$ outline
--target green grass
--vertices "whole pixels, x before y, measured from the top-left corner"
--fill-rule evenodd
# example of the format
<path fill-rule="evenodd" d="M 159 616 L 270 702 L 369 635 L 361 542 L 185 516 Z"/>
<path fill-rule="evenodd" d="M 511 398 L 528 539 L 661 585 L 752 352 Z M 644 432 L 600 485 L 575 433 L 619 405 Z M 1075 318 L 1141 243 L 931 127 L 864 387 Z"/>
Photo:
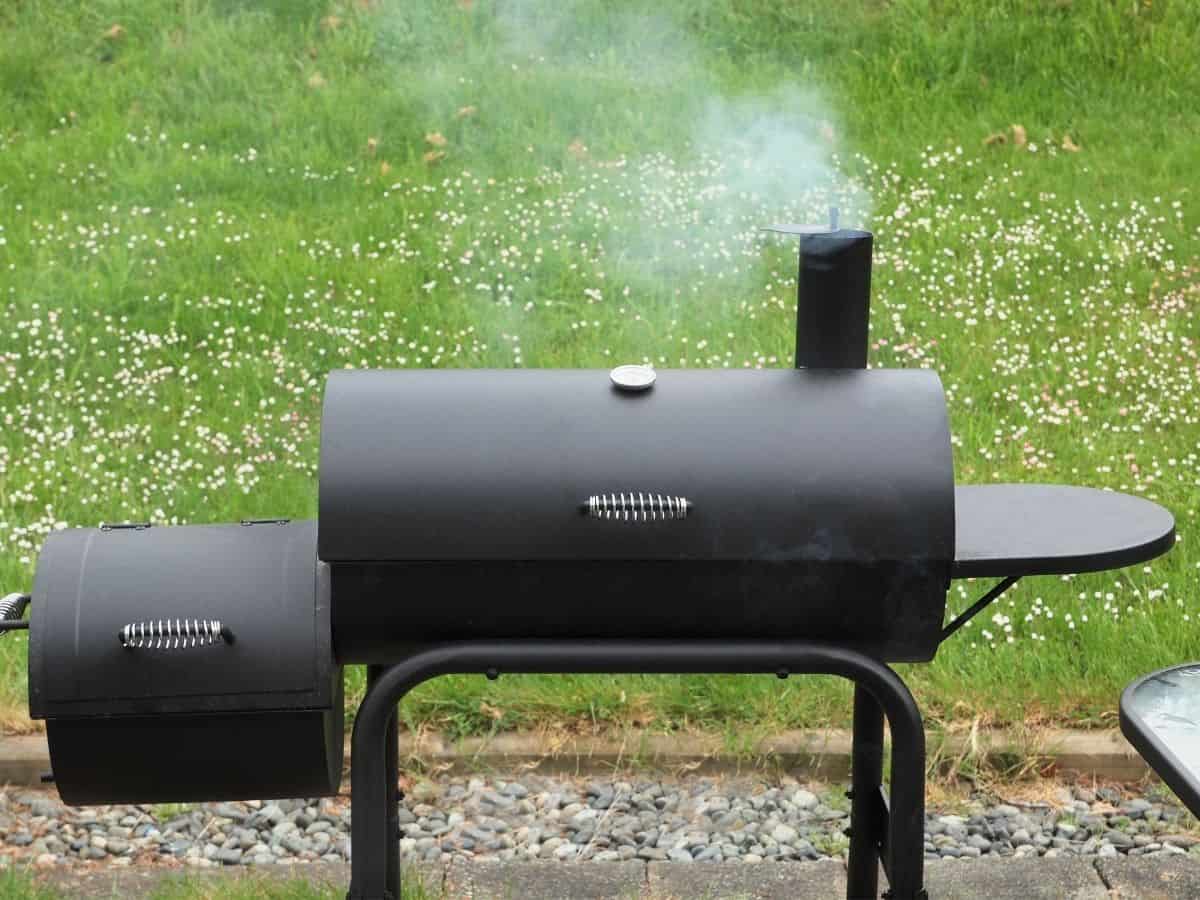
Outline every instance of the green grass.
<path fill-rule="evenodd" d="M 837 4 L 770 0 L 372 3 L 113 0 L 86 5 L 19 0 L 0 6 L 0 586 L 26 589 L 47 530 L 106 521 L 211 522 L 272 515 L 315 516 L 319 403 L 324 373 L 338 366 L 597 366 L 642 359 L 664 366 L 786 365 L 790 355 L 792 248 L 760 239 L 757 225 L 818 215 L 832 201 L 877 232 L 872 365 L 934 366 L 947 386 L 959 481 L 1068 481 L 1143 493 L 1173 509 L 1183 541 L 1153 567 L 1088 577 L 1029 579 L 996 607 L 1012 629 L 986 615 L 946 645 L 933 665 L 902 667 L 923 708 L 933 719 L 1110 724 L 1121 687 L 1143 671 L 1200 654 L 1194 617 L 1200 560 L 1191 543 L 1200 488 L 1197 300 L 1200 8 L 1193 2 L 848 0 Z M 463 734 L 548 725 L 587 729 L 630 724 L 745 732 L 847 723 L 849 690 L 833 679 L 568 677 L 444 678 L 420 687 L 403 706 L 404 721 Z M 24 637 L 0 645 L 0 703 L 14 728 L 23 725 Z M 978 582 L 950 594 L 958 611 L 987 588 Z"/>
<path fill-rule="evenodd" d="M 0 875 L 0 897 L 4 900 L 50 900 L 55 896 L 50 891 L 37 885 L 29 878 L 23 874 L 10 869 Z"/>
<path fill-rule="evenodd" d="M 276 876 L 261 877 L 253 875 L 225 876 L 216 878 L 178 875 L 165 877 L 153 889 L 137 894 L 147 900 L 287 900 L 322 900 L 345 897 L 346 886 L 300 879 L 284 880 Z M 63 890 L 21 870 L 8 870 L 0 875 L 0 900 L 53 900 L 80 895 L 74 890 Z M 401 889 L 401 900 L 434 900 L 443 896 L 442 891 L 427 885 L 412 873 L 404 873 Z M 115 879 L 111 895 L 97 891 L 89 892 L 88 897 L 122 897 L 119 884 Z"/>

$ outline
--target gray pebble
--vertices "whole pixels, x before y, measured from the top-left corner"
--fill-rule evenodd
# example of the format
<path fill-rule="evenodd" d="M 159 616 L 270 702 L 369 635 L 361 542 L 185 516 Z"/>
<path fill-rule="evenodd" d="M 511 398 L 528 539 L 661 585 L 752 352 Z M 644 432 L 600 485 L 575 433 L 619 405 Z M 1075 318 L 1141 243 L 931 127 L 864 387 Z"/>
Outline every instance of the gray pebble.
<path fill-rule="evenodd" d="M 423 780 L 397 810 L 400 849 L 405 861 L 445 861 L 457 855 L 481 858 L 614 861 L 635 859 L 714 863 L 778 863 L 845 856 L 848 815 L 840 788 L 801 787 L 787 778 L 780 784 L 700 778 L 653 780 L 552 777 L 529 773 L 512 780 L 448 776 Z M 0 843 L 14 863 L 62 864 L 99 859 L 122 863 L 155 855 L 201 866 L 274 865 L 349 859 L 350 809 L 343 800 L 290 800 L 196 804 L 164 820 L 155 820 L 153 807 L 68 808 L 34 792 L 0 795 Z M 1053 804 L 988 804 L 985 798 L 971 799 L 954 812 L 932 810 L 926 818 L 924 852 L 927 858 L 1163 855 L 1200 853 L 1200 837 L 1182 833 L 1186 820 L 1179 804 L 1112 791 L 1060 790 Z"/>
<path fill-rule="evenodd" d="M 798 837 L 798 833 L 796 829 L 788 825 L 780 824 L 775 827 L 771 833 L 771 837 L 776 841 L 780 843 L 790 843 Z"/>
<path fill-rule="evenodd" d="M 1103 840 L 1109 844 L 1117 848 L 1126 848 L 1134 846 L 1134 839 L 1124 832 L 1116 830 L 1109 830 L 1103 833 Z"/>
<path fill-rule="evenodd" d="M 806 790 L 800 789 L 791 794 L 790 801 L 796 808 L 803 810 L 813 809 L 818 805 L 819 801 L 816 795 Z"/>

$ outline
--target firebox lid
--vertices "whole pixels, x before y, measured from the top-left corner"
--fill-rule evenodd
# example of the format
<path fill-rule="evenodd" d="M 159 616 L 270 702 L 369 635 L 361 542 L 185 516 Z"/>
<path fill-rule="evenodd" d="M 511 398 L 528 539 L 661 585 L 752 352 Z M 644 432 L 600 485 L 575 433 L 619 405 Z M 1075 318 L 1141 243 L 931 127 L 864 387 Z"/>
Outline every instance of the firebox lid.
<path fill-rule="evenodd" d="M 34 584 L 30 633 L 30 711 L 34 718 L 93 717 L 241 713 L 280 710 L 330 709 L 341 673 L 332 661 L 328 572 L 315 558 L 315 522 L 224 524 L 124 529 L 70 529 L 52 533 L 43 547 Z M 227 631 L 228 641 L 196 625 L 217 622 Z"/>

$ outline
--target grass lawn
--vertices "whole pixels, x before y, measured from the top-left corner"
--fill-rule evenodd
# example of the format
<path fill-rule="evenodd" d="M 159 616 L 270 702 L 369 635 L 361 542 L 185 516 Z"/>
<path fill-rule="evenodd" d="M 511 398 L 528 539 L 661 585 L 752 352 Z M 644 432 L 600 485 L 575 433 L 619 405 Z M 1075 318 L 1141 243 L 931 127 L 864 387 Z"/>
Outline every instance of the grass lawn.
<path fill-rule="evenodd" d="M 311 880 L 300 876 L 293 880 L 284 880 L 277 875 L 265 877 L 246 876 L 240 873 L 209 877 L 180 875 L 166 877 L 152 890 L 137 895 L 148 900 L 277 900 L 339 900 L 345 896 L 346 885 L 329 885 L 323 879 Z M 57 900 L 61 898 L 81 896 L 77 891 L 50 886 L 26 873 L 11 870 L 0 875 L 0 900 Z M 401 900 L 434 900 L 444 895 L 440 890 L 424 885 L 419 877 L 406 872 L 402 878 Z M 112 894 L 92 890 L 85 896 L 97 898 L 121 897 L 115 885 Z M 67 872 L 62 872 L 59 882 L 70 876 Z"/>
<path fill-rule="evenodd" d="M 662 0 L 656 3 L 530 0 L 102 0 L 88 5 L 10 0 L 0 10 L 0 587 L 28 589 L 40 543 L 50 529 L 108 521 L 217 522 L 247 517 L 315 515 L 320 396 L 331 367 L 605 367 L 638 359 L 668 366 L 788 366 L 792 347 L 794 247 L 758 232 L 763 223 L 819 219 L 832 204 L 877 234 L 871 365 L 935 367 L 947 388 L 959 482 L 1062 481 L 1119 489 L 1154 498 L 1176 513 L 1181 543 L 1156 564 L 1092 577 L 1028 579 L 946 645 L 933 665 L 904 668 L 923 710 L 935 721 L 1111 723 L 1121 687 L 1148 669 L 1200 655 L 1200 551 L 1193 548 L 1200 487 L 1200 105 L 1200 5 L 1188 0 L 840 0 Z M 833 679 L 567 677 L 445 678 L 419 688 L 403 706 L 403 720 L 463 734 L 515 727 L 589 728 L 628 723 L 737 733 L 847 723 L 849 688 Z M 24 636 L 0 642 L 0 719 L 25 728 Z M 951 610 L 963 610 L 988 584 L 955 585 Z"/>

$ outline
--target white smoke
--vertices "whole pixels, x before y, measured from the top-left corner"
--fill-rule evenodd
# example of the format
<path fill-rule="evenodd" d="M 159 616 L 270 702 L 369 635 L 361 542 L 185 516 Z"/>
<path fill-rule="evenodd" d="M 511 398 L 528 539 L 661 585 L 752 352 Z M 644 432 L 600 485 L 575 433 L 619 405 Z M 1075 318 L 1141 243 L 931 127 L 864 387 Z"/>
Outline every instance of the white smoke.
<path fill-rule="evenodd" d="M 498 0 L 491 6 L 475 0 L 469 18 L 474 34 L 457 56 L 443 53 L 450 40 L 443 35 L 428 78 L 406 80 L 404 91 L 435 114 L 468 102 L 471 90 L 489 95 L 473 139 L 494 151 L 483 153 L 483 167 L 517 163 L 560 165 L 581 178 L 613 176 L 612 212 L 599 233 L 589 229 L 578 240 L 600 245 L 622 277 L 658 294 L 673 279 L 715 276 L 726 294 L 748 295 L 761 288 L 768 269 L 778 272 L 795 247 L 785 242 L 766 254 L 761 227 L 780 222 L 825 222 L 831 206 L 840 207 L 844 225 L 864 225 L 870 216 L 869 198 L 838 166 L 839 122 L 818 88 L 799 77 L 753 89 L 738 72 L 729 78 L 729 64 L 677 19 L 679 6 L 661 12 L 649 1 L 639 9 L 600 0 Z M 414 17 L 408 31 L 413 51 L 422 46 L 420 22 Z"/>
<path fill-rule="evenodd" d="M 721 90 L 697 41 L 669 16 L 606 6 L 601 14 L 590 0 L 508 0 L 497 7 L 497 25 L 506 52 L 516 60 L 550 64 L 561 78 L 625 80 L 633 102 L 641 91 L 656 90 L 675 96 L 688 112 L 682 134 L 672 133 L 671 152 L 686 147 L 690 159 L 661 155 L 665 148 L 649 145 L 626 161 L 641 170 L 642 215 L 621 215 L 603 242 L 610 256 L 666 275 L 686 273 L 699 246 L 721 241 L 721 236 L 743 244 L 756 238 L 756 229 L 781 218 L 826 222 L 830 206 L 840 207 L 845 224 L 862 224 L 869 218 L 870 204 L 866 192 L 835 165 L 839 129 L 833 112 L 814 85 L 793 81 L 755 92 L 731 94 Z M 554 110 L 527 110 L 530 115 L 547 114 Z"/>

